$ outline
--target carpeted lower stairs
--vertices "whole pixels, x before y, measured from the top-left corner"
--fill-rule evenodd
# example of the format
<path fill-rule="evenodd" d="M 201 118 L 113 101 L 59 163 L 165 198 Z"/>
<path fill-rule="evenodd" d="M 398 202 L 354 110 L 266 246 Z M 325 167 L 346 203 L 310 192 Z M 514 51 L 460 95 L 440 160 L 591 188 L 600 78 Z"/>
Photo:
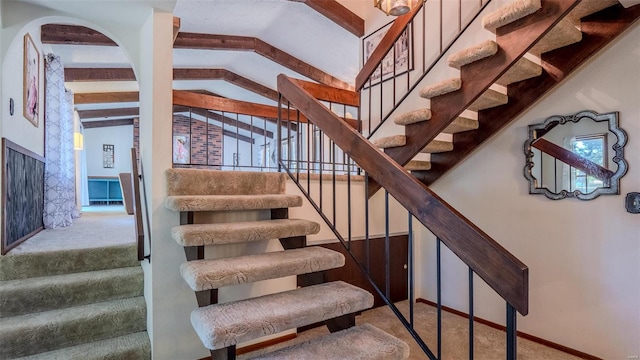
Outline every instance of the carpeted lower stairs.
<path fill-rule="evenodd" d="M 138 260 L 135 244 L 84 249 L 31 252 L 12 252 L 0 258 L 0 359 L 37 359 L 84 360 L 89 359 L 138 360 L 151 358 L 150 342 L 146 330 L 146 306 L 143 294 L 143 273 Z"/>
<path fill-rule="evenodd" d="M 183 278 L 196 294 L 199 307 L 191 313 L 191 322 L 195 331 L 214 359 L 234 359 L 236 345 L 280 332 L 325 321 L 332 334 L 270 354 L 262 355 L 262 359 L 405 359 L 409 356 L 408 344 L 368 324 L 355 326 L 355 314 L 373 306 L 373 297 L 369 292 L 343 282 L 323 282 L 322 271 L 343 266 L 345 261 L 343 254 L 320 247 L 306 246 L 306 236 L 317 233 L 320 228 L 318 224 L 307 220 L 288 218 L 288 208 L 302 206 L 302 197 L 285 194 L 286 176 L 280 173 L 229 172 L 189 169 L 171 169 L 167 171 L 168 185 L 167 208 L 180 213 L 181 225 L 172 229 L 172 238 L 185 248 L 187 260 L 180 269 Z M 288 276 L 297 275 L 299 287 L 293 290 L 225 303 L 217 303 L 217 288 Z M 284 247 L 283 251 L 218 259 L 204 259 L 204 247 L 225 244 L 264 241 L 278 238 Z M 194 223 L 195 212 L 246 211 L 271 212 L 269 220 L 217 223 Z"/>

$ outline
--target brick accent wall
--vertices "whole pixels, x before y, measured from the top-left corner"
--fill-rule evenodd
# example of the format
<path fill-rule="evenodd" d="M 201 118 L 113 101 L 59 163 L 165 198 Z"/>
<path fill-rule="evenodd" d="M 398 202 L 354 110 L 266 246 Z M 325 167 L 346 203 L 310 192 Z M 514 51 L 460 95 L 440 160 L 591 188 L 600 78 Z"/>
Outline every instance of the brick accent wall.
<path fill-rule="evenodd" d="M 190 162 L 191 165 L 210 165 L 218 166 L 222 165 L 222 147 L 223 135 L 222 128 L 211 124 L 208 125 L 208 135 L 207 132 L 207 123 L 196 119 L 191 119 L 187 116 L 175 114 L 173 118 L 173 135 L 185 135 L 189 136 Z M 176 167 L 183 167 L 176 164 Z"/>

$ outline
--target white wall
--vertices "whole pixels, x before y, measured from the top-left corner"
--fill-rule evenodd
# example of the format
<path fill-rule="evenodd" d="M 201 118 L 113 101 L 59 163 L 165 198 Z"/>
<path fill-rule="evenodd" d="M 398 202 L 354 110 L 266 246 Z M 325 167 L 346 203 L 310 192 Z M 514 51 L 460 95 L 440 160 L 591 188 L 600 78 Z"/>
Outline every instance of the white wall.
<path fill-rule="evenodd" d="M 640 216 L 625 212 L 623 202 L 625 193 L 640 190 L 640 108 L 640 68 L 638 64 L 640 49 L 640 26 L 621 37 L 572 75 L 558 88 L 545 97 L 461 164 L 435 183 L 432 189 L 526 264 L 529 268 L 529 315 L 518 319 L 519 330 L 605 359 L 623 359 L 640 354 Z M 602 196 L 592 201 L 569 199 L 553 201 L 541 195 L 529 195 L 526 181 L 523 176 L 524 158 L 522 147 L 527 137 L 527 125 L 540 122 L 552 115 L 574 113 L 586 109 L 601 113 L 620 111 L 619 124 L 630 136 L 624 154 L 629 164 L 629 171 L 621 180 L 621 196 Z M 466 267 L 460 266 L 458 260 L 444 253 L 443 258 L 444 304 L 463 311 L 467 309 Z M 422 228 L 420 253 L 421 261 L 419 296 L 435 299 L 434 255 L 433 240 Z M 504 303 L 497 300 L 492 291 L 483 286 L 476 293 L 476 315 L 504 324 Z"/>
<path fill-rule="evenodd" d="M 84 151 L 86 151 L 87 165 L 87 176 L 113 176 L 117 177 L 119 173 L 126 172 L 131 172 L 131 149 L 133 146 L 133 125 L 95 128 L 89 128 L 84 130 Z M 109 144 L 114 145 L 114 168 L 103 168 L 103 144 Z"/>

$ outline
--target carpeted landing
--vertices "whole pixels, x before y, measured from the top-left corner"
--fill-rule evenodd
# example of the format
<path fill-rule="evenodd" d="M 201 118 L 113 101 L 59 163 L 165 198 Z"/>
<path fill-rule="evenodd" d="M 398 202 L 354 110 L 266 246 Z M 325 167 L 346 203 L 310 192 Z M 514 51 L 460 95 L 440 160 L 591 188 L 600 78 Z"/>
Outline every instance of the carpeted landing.
<path fill-rule="evenodd" d="M 137 257 L 133 221 L 132 217 L 120 212 L 102 212 L 98 213 L 85 213 L 69 227 L 42 231 L 0 258 L 0 348 L 0 359 L 54 359 L 137 360 L 150 358 L 150 344 L 146 329 L 146 305 L 143 295 L 143 272 Z"/>
<path fill-rule="evenodd" d="M 356 324 L 370 324 L 383 331 L 407 343 L 410 348 L 409 360 L 422 360 L 427 358 L 417 344 L 388 307 L 384 306 L 366 311 L 356 317 Z M 468 359 L 468 319 L 443 311 L 442 360 Z M 505 333 L 485 325 L 476 323 L 474 329 L 474 358 L 480 360 L 506 359 Z M 579 360 L 580 358 L 558 350 L 518 337 L 518 360 Z M 437 351 L 436 342 L 436 311 L 434 307 L 423 303 L 416 303 L 414 309 L 416 330 L 433 352 Z M 297 344 L 304 343 L 309 340 L 329 333 L 326 326 L 316 328 L 302 332 L 294 339 L 239 356 L 239 360 L 259 358 L 271 359 L 263 355 Z M 395 304 L 404 315 L 408 317 L 408 300 Z"/>

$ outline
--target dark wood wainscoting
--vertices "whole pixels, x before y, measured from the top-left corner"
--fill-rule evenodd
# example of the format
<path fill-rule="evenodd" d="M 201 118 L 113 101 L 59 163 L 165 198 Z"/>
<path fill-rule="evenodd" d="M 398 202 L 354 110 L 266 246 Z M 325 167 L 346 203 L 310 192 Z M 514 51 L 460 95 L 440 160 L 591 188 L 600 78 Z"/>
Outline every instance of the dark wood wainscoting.
<path fill-rule="evenodd" d="M 390 257 L 390 299 L 394 302 L 408 299 L 408 271 L 405 267 L 408 257 L 408 235 L 402 235 L 390 236 L 389 241 Z M 354 261 L 347 253 L 343 245 L 339 243 L 321 244 L 320 246 L 344 253 L 346 259 L 344 267 L 327 271 L 325 281 L 332 281 L 341 280 L 370 291 L 375 297 L 374 308 L 385 305 L 382 299 L 369 283 Z M 385 278 L 385 237 L 370 239 L 370 255 L 369 262 L 373 280 L 384 293 L 386 287 Z M 365 240 L 353 240 L 351 244 L 351 251 L 361 264 L 365 265 Z"/>

